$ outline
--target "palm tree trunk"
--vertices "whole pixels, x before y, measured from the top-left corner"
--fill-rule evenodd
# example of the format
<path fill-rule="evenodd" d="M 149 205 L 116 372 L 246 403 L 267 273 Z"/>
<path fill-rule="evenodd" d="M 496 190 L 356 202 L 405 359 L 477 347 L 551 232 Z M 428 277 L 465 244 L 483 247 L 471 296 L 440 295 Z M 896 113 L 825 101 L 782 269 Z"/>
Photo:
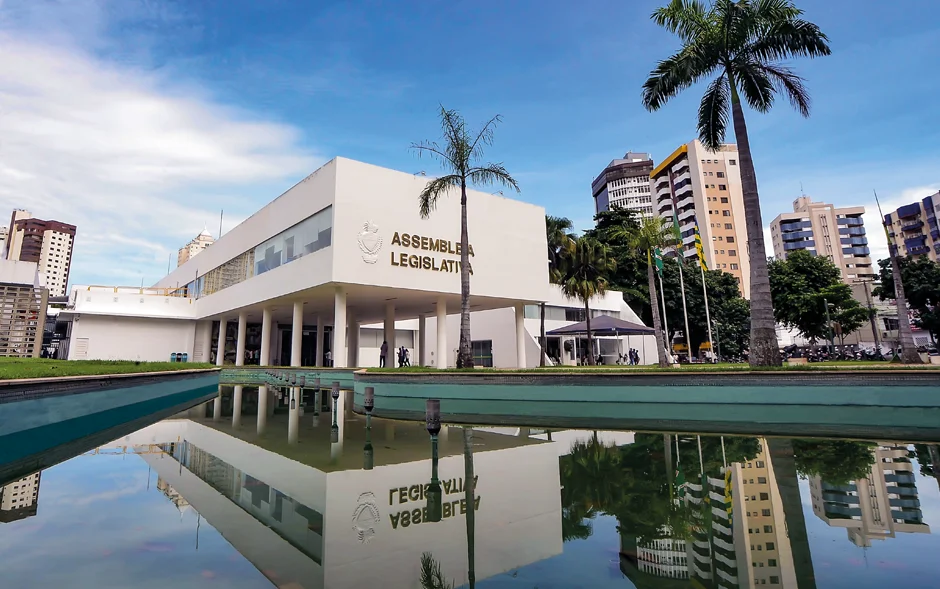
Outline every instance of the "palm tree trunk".
<path fill-rule="evenodd" d="M 475 493 L 473 455 L 473 430 L 469 427 L 465 427 L 463 432 L 464 436 L 464 458 L 465 472 L 464 479 L 465 501 L 467 505 L 466 521 L 468 560 L 468 585 L 471 589 L 475 588 Z"/>
<path fill-rule="evenodd" d="M 546 367 L 546 342 L 545 319 L 546 304 L 543 301 L 540 305 L 540 344 L 541 348 L 540 363 L 540 367 Z"/>
<path fill-rule="evenodd" d="M 650 296 L 650 301 L 653 317 L 653 325 L 658 353 L 658 365 L 664 368 L 670 366 L 666 357 L 667 351 L 665 345 L 659 308 L 659 303 L 652 264 L 648 264 L 648 281 Z"/>
<path fill-rule="evenodd" d="M 733 121 L 738 150 L 748 248 L 746 253 L 749 257 L 750 265 L 750 301 L 751 321 L 749 362 L 751 366 L 780 366 L 781 362 L 776 334 L 758 190 L 745 119 L 733 77 L 730 81 Z"/>
<path fill-rule="evenodd" d="M 470 320 L 470 305 L 469 301 L 470 291 L 470 272 L 468 234 L 467 203 L 466 186 L 464 182 L 461 187 L 461 243 L 460 262 L 461 284 L 461 305 L 459 343 L 457 363 L 457 368 L 473 368 L 473 359 L 471 349 Z"/>
<path fill-rule="evenodd" d="M 897 256 L 897 248 L 889 240 L 889 255 L 892 267 L 892 274 L 895 286 L 895 296 L 899 327 L 899 341 L 901 348 L 901 361 L 905 364 L 923 364 L 922 360 L 916 349 L 911 328 L 907 307 L 906 296 L 903 284 L 900 266 Z"/>
<path fill-rule="evenodd" d="M 594 354 L 593 342 L 593 338 L 591 330 L 591 321 L 589 303 L 586 298 L 585 303 L 586 319 L 587 341 L 589 351 L 588 356 L 588 365 L 592 366 L 596 365 Z"/>

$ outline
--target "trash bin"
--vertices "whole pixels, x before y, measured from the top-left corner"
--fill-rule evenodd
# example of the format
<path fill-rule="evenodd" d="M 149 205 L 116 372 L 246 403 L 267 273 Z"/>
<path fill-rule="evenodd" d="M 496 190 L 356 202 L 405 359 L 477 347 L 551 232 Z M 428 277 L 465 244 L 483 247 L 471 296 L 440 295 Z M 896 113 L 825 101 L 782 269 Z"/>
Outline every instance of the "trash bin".
<path fill-rule="evenodd" d="M 186 363 L 187 361 L 188 363 L 188 353 L 182 353 L 181 356 L 180 362 Z"/>

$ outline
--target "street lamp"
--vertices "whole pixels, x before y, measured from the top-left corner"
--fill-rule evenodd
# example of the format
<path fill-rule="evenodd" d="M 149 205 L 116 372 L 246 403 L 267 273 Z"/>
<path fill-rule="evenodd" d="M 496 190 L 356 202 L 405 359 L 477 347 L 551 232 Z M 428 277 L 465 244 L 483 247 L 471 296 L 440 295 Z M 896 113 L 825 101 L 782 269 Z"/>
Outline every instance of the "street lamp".
<path fill-rule="evenodd" d="M 374 466 L 374 451 L 371 439 L 371 426 L 372 412 L 374 408 L 374 387 L 365 387 L 365 394 L 364 407 L 366 414 L 365 446 L 363 450 L 364 470 L 372 470 Z"/>
<path fill-rule="evenodd" d="M 829 348 L 830 360 L 834 355 L 834 336 L 832 328 L 832 323 L 830 318 L 829 305 L 828 301 L 824 297 L 825 312 L 826 316 L 826 320 L 829 337 Z"/>
<path fill-rule="evenodd" d="M 438 464 L 439 460 L 438 445 L 438 435 L 441 429 L 440 416 L 440 399 L 427 399 L 426 404 L 426 428 L 431 437 L 432 447 L 432 471 L 431 480 L 426 493 L 427 500 L 428 518 L 430 522 L 440 522 L 442 518 L 442 490 L 438 475 Z"/>

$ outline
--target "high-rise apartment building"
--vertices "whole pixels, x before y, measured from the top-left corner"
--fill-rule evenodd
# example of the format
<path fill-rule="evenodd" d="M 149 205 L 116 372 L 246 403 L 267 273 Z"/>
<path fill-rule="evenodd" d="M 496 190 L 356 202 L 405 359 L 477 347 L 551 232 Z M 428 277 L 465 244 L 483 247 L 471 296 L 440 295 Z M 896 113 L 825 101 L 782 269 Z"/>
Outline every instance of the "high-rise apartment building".
<path fill-rule="evenodd" d="M 0 523 L 7 523 L 36 515 L 38 507 L 38 498 L 40 486 L 40 472 L 38 472 L 0 487 Z"/>
<path fill-rule="evenodd" d="M 23 210 L 14 210 L 4 251 L 8 260 L 37 263 L 51 296 L 62 296 L 66 295 L 76 226 L 52 220 L 35 219 L 30 212 Z"/>
<path fill-rule="evenodd" d="M 9 230 L 7 226 L 0 226 L 0 258 L 5 257 L 5 249 L 6 241 L 8 236 Z"/>
<path fill-rule="evenodd" d="M 810 197 L 803 195 L 793 202 L 793 212 L 780 214 L 771 223 L 771 235 L 775 257 L 783 261 L 791 251 L 806 250 L 814 254 L 827 257 L 840 269 L 843 281 L 847 283 L 859 281 L 874 280 L 875 276 L 863 220 L 864 207 L 836 207 L 830 204 L 812 201 Z"/>
<path fill-rule="evenodd" d="M 207 229 L 203 231 L 186 245 L 178 250 L 178 267 L 214 243 L 214 239 Z"/>
<path fill-rule="evenodd" d="M 915 480 L 914 469 L 906 446 L 891 444 L 884 444 L 873 449 L 874 461 L 867 477 L 844 484 L 832 485 L 818 476 L 810 477 L 809 486 L 814 514 L 830 526 L 846 528 L 848 539 L 858 547 L 870 547 L 872 540 L 883 540 L 895 537 L 897 532 L 930 534 L 930 528 L 924 521 Z"/>
<path fill-rule="evenodd" d="M 48 291 L 43 284 L 43 278 L 39 272 L 37 263 L 0 259 L 0 335 L 0 357 L 39 357 L 41 352 L 48 300 Z"/>
<path fill-rule="evenodd" d="M 897 247 L 899 255 L 917 258 L 926 255 L 929 259 L 936 261 L 940 260 L 940 228 L 937 221 L 937 216 L 940 211 L 940 191 L 917 202 L 905 205 L 890 213 L 885 215 L 884 221 L 888 228 L 889 236 Z"/>
<path fill-rule="evenodd" d="M 653 207 L 650 186 L 650 174 L 653 169 L 653 162 L 648 153 L 627 152 L 622 159 L 614 159 L 592 183 L 592 192 L 597 213 L 615 208 L 622 208 L 634 210 L 641 216 L 647 218 L 653 216 Z"/>
<path fill-rule="evenodd" d="M 736 145 L 726 143 L 716 152 L 708 151 L 697 139 L 680 147 L 651 171 L 654 211 L 664 219 L 677 220 L 683 241 L 682 252 L 686 259 L 694 259 L 697 255 L 694 238 L 696 223 L 700 232 L 708 269 L 721 270 L 737 277 L 744 298 L 749 298 L 750 276 L 743 198 Z"/>

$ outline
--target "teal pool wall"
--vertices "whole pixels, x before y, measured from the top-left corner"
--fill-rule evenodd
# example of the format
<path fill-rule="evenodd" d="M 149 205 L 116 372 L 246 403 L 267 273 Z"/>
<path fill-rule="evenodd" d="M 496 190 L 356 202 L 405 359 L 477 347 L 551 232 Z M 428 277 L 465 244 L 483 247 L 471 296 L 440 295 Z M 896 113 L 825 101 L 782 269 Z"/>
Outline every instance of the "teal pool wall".
<path fill-rule="evenodd" d="M 865 374 L 857 373 L 800 374 L 782 373 L 599 376 L 518 374 L 489 376 L 445 374 L 439 376 L 373 373 L 357 374 L 354 406 L 361 412 L 365 386 L 375 387 L 375 416 L 422 419 L 426 398 L 440 398 L 443 419 L 461 423 L 534 425 L 668 430 L 679 427 L 692 431 L 786 433 L 796 429 L 822 435 L 869 436 L 878 431 L 881 437 L 895 432 L 926 439 L 940 439 L 940 374 L 918 373 Z"/>
<path fill-rule="evenodd" d="M 213 398 L 218 394 L 219 372 L 213 371 L 182 376 L 171 375 L 164 378 L 154 375 L 116 379 L 100 385 L 102 379 L 89 379 L 89 389 L 60 394 L 51 391 L 47 397 L 33 391 L 33 398 L 0 403 L 0 465 L 22 460 L 30 456 L 116 426 L 152 415 L 162 414 L 171 409 L 181 410 Z"/>

